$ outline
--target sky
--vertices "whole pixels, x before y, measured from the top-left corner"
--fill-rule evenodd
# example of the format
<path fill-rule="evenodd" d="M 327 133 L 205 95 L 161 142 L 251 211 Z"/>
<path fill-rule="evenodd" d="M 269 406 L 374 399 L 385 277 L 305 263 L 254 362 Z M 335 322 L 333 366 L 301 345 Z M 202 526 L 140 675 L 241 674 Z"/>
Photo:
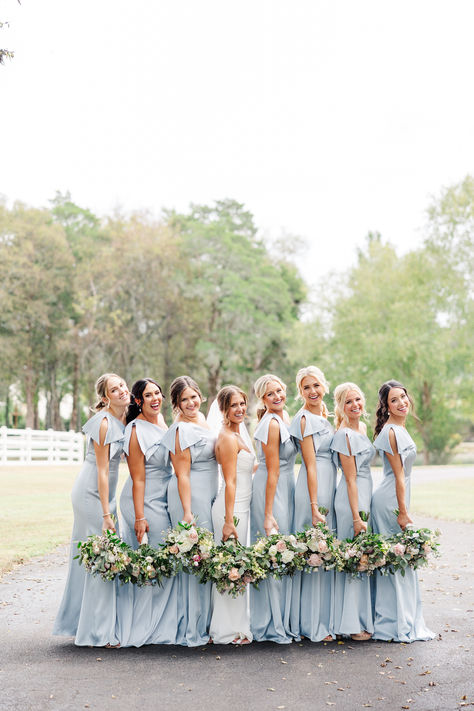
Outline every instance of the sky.
<path fill-rule="evenodd" d="M 348 269 L 369 231 L 378 231 L 402 253 L 422 242 L 428 204 L 444 187 L 458 182 L 474 170 L 474 94 L 472 90 L 474 3 L 468 0 L 241 0 L 20 0 L 3 0 L 0 19 L 10 24 L 0 32 L 0 47 L 15 50 L 15 57 L 0 68 L 0 195 L 36 206 L 46 206 L 57 190 L 71 192 L 73 201 L 103 216 L 119 207 L 127 211 L 148 209 L 158 216 L 163 208 L 186 209 L 190 203 L 208 203 L 228 197 L 243 203 L 253 214 L 261 235 L 269 239 L 297 235 L 308 242 L 298 261 L 307 281 L 315 283 L 332 271 Z"/>

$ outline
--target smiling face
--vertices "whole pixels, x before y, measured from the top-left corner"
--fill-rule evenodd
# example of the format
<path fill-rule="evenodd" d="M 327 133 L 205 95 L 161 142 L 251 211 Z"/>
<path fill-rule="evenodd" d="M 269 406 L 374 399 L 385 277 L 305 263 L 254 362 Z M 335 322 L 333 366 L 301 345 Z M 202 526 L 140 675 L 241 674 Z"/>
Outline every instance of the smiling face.
<path fill-rule="evenodd" d="M 148 382 L 143 392 L 140 404 L 143 416 L 148 419 L 153 419 L 157 417 L 161 409 L 163 397 L 161 390 L 156 384 Z"/>
<path fill-rule="evenodd" d="M 322 408 L 323 397 L 325 393 L 325 389 L 321 382 L 314 376 L 308 375 L 303 378 L 300 385 L 300 393 L 304 401 L 305 408 L 318 409 Z"/>
<path fill-rule="evenodd" d="M 355 390 L 349 390 L 346 396 L 343 409 L 344 415 L 348 421 L 360 419 L 364 409 L 364 403 L 360 393 Z"/>
<path fill-rule="evenodd" d="M 201 405 L 201 397 L 195 390 L 187 386 L 182 392 L 179 401 L 179 409 L 184 417 L 191 420 L 196 419 Z"/>
<path fill-rule="evenodd" d="M 269 381 L 267 384 L 265 393 L 262 399 L 268 412 L 282 413 L 286 400 L 286 394 L 284 389 L 278 381 Z"/>
<path fill-rule="evenodd" d="M 236 424 L 240 425 L 243 421 L 246 413 L 247 407 L 245 400 L 240 393 L 234 393 L 231 398 L 228 409 L 225 415 L 228 421 L 232 424 Z"/>
<path fill-rule="evenodd" d="M 398 387 L 394 387 L 389 390 L 387 400 L 387 404 L 389 415 L 396 418 L 405 418 L 408 414 L 410 410 L 410 403 L 408 395 L 403 388 Z"/>
<path fill-rule="evenodd" d="M 125 408 L 130 402 L 130 394 L 127 386 L 124 380 L 116 376 L 111 376 L 107 381 L 106 391 L 107 393 L 107 399 L 104 399 L 104 403 L 111 408 Z"/>

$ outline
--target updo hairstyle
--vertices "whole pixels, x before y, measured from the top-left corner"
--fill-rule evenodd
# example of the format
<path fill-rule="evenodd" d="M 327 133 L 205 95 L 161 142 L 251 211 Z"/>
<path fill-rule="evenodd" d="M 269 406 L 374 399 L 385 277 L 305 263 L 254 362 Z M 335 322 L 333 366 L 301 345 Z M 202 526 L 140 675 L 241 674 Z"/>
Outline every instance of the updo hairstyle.
<path fill-rule="evenodd" d="M 120 380 L 124 380 L 120 376 L 114 373 L 105 373 L 98 378 L 95 384 L 96 395 L 99 399 L 98 400 L 92 409 L 97 412 L 104 408 L 109 406 L 110 402 L 107 392 L 108 390 L 108 382 L 110 378 L 115 377 Z M 104 403 L 104 397 L 108 401 Z"/>
<path fill-rule="evenodd" d="M 199 396 L 202 404 L 204 399 L 197 383 L 189 376 L 183 375 L 174 379 L 170 387 L 170 398 L 174 414 L 180 413 L 180 402 L 183 391 L 188 387 L 194 390 Z"/>

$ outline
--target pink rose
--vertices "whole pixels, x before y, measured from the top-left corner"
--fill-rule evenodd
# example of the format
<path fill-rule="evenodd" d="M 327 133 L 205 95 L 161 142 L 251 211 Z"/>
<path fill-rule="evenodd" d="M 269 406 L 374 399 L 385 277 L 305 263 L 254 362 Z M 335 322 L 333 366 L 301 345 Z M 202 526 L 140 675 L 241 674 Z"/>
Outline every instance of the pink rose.
<path fill-rule="evenodd" d="M 196 554 L 193 557 L 193 561 L 194 561 L 196 565 L 197 562 L 198 564 L 201 559 L 200 555 Z"/>
<path fill-rule="evenodd" d="M 239 579 L 240 578 L 240 574 L 238 569 L 234 567 L 230 570 L 228 577 L 231 581 L 234 581 Z"/>
<path fill-rule="evenodd" d="M 283 541 L 281 540 L 276 543 L 276 548 L 278 552 L 283 552 L 285 549 L 286 551 L 286 543 Z"/>
<path fill-rule="evenodd" d="M 246 574 L 245 576 L 244 574 L 243 580 L 245 584 L 248 584 L 252 582 L 252 576 L 248 574 Z"/>
<path fill-rule="evenodd" d="M 398 543 L 394 545 L 393 552 L 396 554 L 394 555 L 400 556 L 404 554 L 406 549 L 404 545 L 400 543 Z"/>
<path fill-rule="evenodd" d="M 190 541 L 197 542 L 198 540 L 198 535 L 196 530 L 195 529 L 191 529 L 188 536 Z"/>
<path fill-rule="evenodd" d="M 319 543 L 319 551 L 322 553 L 324 553 L 328 551 L 328 546 L 325 540 L 321 540 Z"/>
<path fill-rule="evenodd" d="M 171 554 L 176 555 L 179 551 L 179 549 L 177 545 L 176 544 L 172 544 L 174 545 L 170 546 L 169 551 Z"/>
<path fill-rule="evenodd" d="M 317 554 L 313 553 L 308 559 L 308 564 L 313 567 L 316 567 L 321 565 L 323 561 L 321 557 Z"/>

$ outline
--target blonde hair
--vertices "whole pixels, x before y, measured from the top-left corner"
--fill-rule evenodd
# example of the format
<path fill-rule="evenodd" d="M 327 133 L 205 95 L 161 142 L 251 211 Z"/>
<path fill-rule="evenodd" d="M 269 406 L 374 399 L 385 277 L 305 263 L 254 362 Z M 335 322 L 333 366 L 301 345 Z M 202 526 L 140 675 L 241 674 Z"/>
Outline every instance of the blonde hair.
<path fill-rule="evenodd" d="M 268 373 L 258 378 L 254 385 L 254 392 L 259 400 L 262 407 L 257 410 L 257 417 L 259 421 L 263 416 L 267 410 L 266 406 L 263 401 L 263 398 L 265 395 L 268 383 L 274 381 L 280 384 L 280 385 L 285 392 L 286 393 L 287 386 L 278 376 Z"/>
<path fill-rule="evenodd" d="M 299 369 L 296 376 L 296 383 L 298 391 L 298 397 L 304 401 L 302 386 L 302 382 L 305 377 L 310 376 L 316 378 L 323 387 L 325 395 L 329 392 L 329 384 L 321 370 L 317 366 L 312 365 Z M 326 419 L 329 414 L 326 404 L 322 400 L 322 414 Z"/>
<path fill-rule="evenodd" d="M 96 395 L 99 399 L 93 407 L 92 409 L 97 412 L 111 404 L 107 394 L 108 385 L 108 381 L 113 377 L 123 380 L 123 378 L 115 373 L 105 373 L 98 378 L 95 384 Z M 108 402 L 103 401 L 104 398 L 107 398 Z"/>
<path fill-rule="evenodd" d="M 334 426 L 336 430 L 340 427 L 343 422 L 349 423 L 344 411 L 344 407 L 348 392 L 352 390 L 358 393 L 362 400 L 362 416 L 367 416 L 367 413 L 365 409 L 365 395 L 357 385 L 351 382 L 346 382 L 337 386 L 334 391 L 334 401 L 335 415 Z"/>

